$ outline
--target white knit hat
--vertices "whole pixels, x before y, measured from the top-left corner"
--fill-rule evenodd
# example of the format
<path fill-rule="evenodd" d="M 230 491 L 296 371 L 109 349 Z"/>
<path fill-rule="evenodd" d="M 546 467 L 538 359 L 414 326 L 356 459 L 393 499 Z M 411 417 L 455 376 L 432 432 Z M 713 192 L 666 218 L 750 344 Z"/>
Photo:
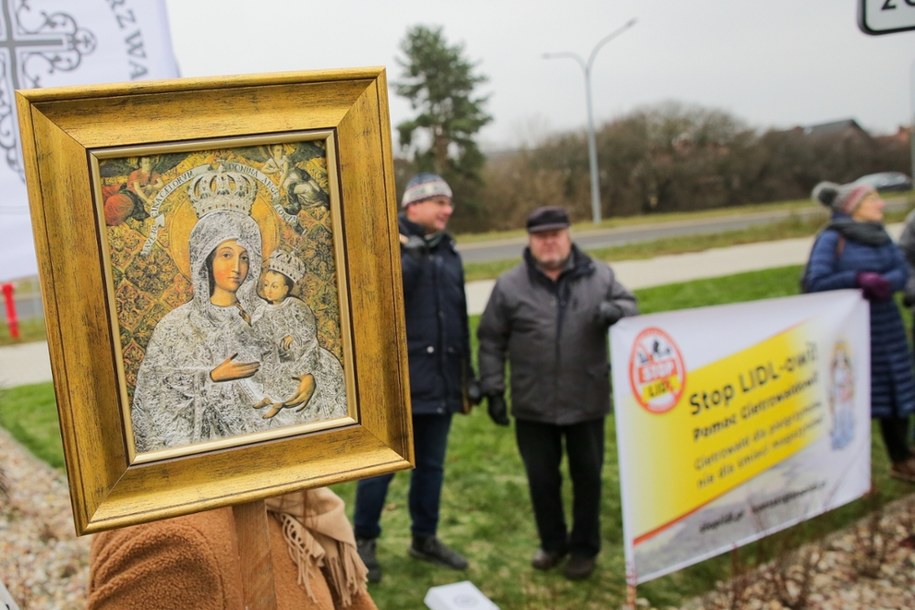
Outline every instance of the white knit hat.
<path fill-rule="evenodd" d="M 402 203 L 402 207 L 406 207 L 414 203 L 420 202 L 438 196 L 444 196 L 452 199 L 452 190 L 445 180 L 439 175 L 431 173 L 420 173 L 410 179 L 403 194 Z"/>

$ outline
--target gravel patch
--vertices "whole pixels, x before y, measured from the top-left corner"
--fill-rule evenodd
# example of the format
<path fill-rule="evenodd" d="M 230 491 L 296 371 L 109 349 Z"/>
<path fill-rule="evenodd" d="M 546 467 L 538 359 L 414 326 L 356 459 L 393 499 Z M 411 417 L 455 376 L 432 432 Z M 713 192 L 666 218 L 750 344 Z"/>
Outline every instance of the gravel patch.
<path fill-rule="evenodd" d="M 17 443 L 6 430 L 0 428 L 0 468 L 4 477 L 0 484 L 0 579 L 22 610 L 67 610 L 85 607 L 90 536 L 76 537 L 69 500 L 69 493 L 65 475 L 51 468 Z"/>
<path fill-rule="evenodd" d="M 915 610 L 915 493 L 890 504 L 846 529 L 831 534 L 821 541 L 808 544 L 784 558 L 769 563 L 748 573 L 740 579 L 719 583 L 717 590 L 683 606 L 681 610 L 717 610 L 721 609 L 762 610 L 808 609 L 815 610 Z"/>

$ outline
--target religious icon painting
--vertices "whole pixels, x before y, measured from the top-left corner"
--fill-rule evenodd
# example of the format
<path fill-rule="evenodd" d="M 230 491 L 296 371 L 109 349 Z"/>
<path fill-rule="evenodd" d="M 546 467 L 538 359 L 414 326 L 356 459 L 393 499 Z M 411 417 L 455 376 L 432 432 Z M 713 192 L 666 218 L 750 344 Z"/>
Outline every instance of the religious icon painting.
<path fill-rule="evenodd" d="M 76 531 L 85 534 L 224 506 L 259 501 L 278 494 L 411 468 L 414 461 L 391 135 L 384 68 L 366 68 L 173 80 L 16 91 L 16 99 L 54 385 Z"/>
<path fill-rule="evenodd" d="M 290 426 L 327 426 L 348 416 L 332 204 L 337 198 L 333 163 L 328 168 L 328 151 L 333 152 L 332 133 L 287 135 L 282 141 L 222 143 L 197 150 L 156 148 L 99 151 L 96 199 L 107 248 L 127 405 L 132 439 L 137 455 L 161 451 L 199 450 L 203 446 L 248 442 L 250 433 L 265 437 L 288 433 Z"/>

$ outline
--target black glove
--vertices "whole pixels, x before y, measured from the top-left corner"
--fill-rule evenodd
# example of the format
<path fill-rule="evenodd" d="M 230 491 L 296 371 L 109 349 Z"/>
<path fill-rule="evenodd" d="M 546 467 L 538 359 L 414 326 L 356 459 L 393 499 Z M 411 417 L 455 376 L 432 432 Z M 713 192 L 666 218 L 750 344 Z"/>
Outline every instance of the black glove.
<path fill-rule="evenodd" d="M 906 290 L 904 294 L 902 302 L 904 306 L 909 307 L 915 307 L 915 291 Z"/>
<path fill-rule="evenodd" d="M 471 405 L 479 405 L 483 398 L 482 391 L 478 379 L 472 378 L 467 382 L 466 393 L 467 399 Z"/>
<path fill-rule="evenodd" d="M 501 426 L 508 426 L 510 422 L 508 417 L 506 401 L 502 394 L 493 394 L 487 396 L 488 410 L 488 414 L 494 423 Z"/>
<path fill-rule="evenodd" d="M 598 311 L 598 320 L 603 324 L 609 326 L 615 323 L 624 316 L 624 310 L 618 305 L 609 301 L 603 301 L 599 304 Z"/>
<path fill-rule="evenodd" d="M 401 233 L 400 238 L 401 246 L 407 254 L 415 258 L 420 258 L 426 255 L 428 251 L 428 245 L 424 239 L 415 235 L 406 236 Z"/>

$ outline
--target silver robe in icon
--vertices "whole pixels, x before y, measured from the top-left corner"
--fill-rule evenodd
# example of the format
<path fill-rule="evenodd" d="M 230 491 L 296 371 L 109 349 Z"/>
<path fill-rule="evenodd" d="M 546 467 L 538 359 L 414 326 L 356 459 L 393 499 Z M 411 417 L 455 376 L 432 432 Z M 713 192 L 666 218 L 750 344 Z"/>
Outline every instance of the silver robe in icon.
<path fill-rule="evenodd" d="M 310 307 L 298 298 L 286 297 L 282 302 L 275 304 L 261 303 L 252 316 L 253 327 L 271 347 L 263 371 L 265 380 L 264 391 L 271 399 L 282 401 L 293 396 L 297 388 L 296 377 L 304 372 L 310 373 L 314 376 L 316 384 L 315 392 L 303 411 L 316 418 L 325 419 L 345 416 L 347 412 L 343 370 L 339 361 L 333 354 L 318 344 L 315 317 Z M 290 348 L 284 350 L 281 346 L 284 337 L 292 337 Z M 288 414 L 288 408 L 283 410 L 276 416 Z"/>
<path fill-rule="evenodd" d="M 262 362 L 270 349 L 250 323 L 250 314 L 257 303 L 256 289 L 261 267 L 261 235 L 256 222 L 248 215 L 238 211 L 218 210 L 205 215 L 195 225 L 189 240 L 193 298 L 164 316 L 156 325 L 139 370 L 131 412 L 131 418 L 137 450 L 143 452 L 220 439 L 265 429 L 269 427 L 252 406 L 262 393 L 262 375 L 260 371 L 252 378 L 215 383 L 209 375 L 216 366 L 234 355 L 237 362 Z M 210 282 L 207 258 L 219 244 L 234 239 L 248 251 L 249 272 L 237 291 L 238 306 L 220 307 L 210 303 Z M 269 424 L 282 425 L 283 419 Z"/>

